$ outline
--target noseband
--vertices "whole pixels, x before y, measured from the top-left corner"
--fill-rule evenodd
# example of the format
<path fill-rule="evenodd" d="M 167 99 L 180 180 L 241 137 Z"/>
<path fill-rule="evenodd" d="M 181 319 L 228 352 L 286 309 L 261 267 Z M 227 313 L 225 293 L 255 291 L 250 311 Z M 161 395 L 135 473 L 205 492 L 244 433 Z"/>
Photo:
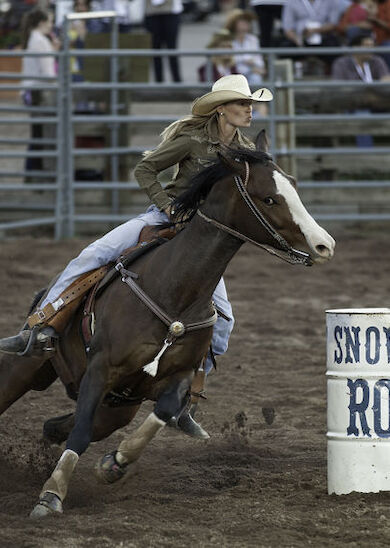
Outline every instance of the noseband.
<path fill-rule="evenodd" d="M 245 179 L 243 183 L 241 176 L 234 176 L 234 181 L 239 192 L 251 212 L 260 223 L 278 244 L 280 249 L 264 244 L 258 242 L 234 229 L 223 224 L 218 221 L 207 216 L 198 209 L 197 213 L 202 219 L 220 229 L 244 241 L 260 247 L 291 264 L 301 264 L 306 266 L 310 266 L 314 263 L 308 253 L 297 250 L 288 244 L 288 243 L 265 218 L 249 194 L 247 188 L 250 172 L 249 163 L 245 160 Z"/>

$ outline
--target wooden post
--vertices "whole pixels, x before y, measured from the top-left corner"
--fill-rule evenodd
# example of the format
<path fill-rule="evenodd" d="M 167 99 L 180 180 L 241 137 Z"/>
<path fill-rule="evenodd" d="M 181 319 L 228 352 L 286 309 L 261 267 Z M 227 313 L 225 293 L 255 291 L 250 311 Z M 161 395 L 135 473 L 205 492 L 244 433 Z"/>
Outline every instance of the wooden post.
<path fill-rule="evenodd" d="M 287 150 L 296 148 L 296 141 L 295 122 L 278 122 L 276 125 L 276 138 L 277 148 L 283 150 Z M 295 115 L 295 104 L 294 89 L 281 89 L 277 91 L 275 101 L 275 109 L 277 115 Z M 276 81 L 293 83 L 293 67 L 292 60 L 288 59 L 275 60 L 275 71 Z M 278 156 L 278 163 L 285 172 L 297 177 L 296 158 L 293 156 Z"/>

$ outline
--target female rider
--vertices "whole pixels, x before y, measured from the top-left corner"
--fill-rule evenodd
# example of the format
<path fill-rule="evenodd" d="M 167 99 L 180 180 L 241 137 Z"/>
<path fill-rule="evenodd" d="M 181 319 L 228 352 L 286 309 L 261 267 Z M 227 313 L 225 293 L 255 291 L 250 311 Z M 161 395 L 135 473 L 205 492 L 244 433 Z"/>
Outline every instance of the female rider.
<path fill-rule="evenodd" d="M 249 127 L 251 123 L 253 101 L 272 101 L 272 93 L 264 88 L 251 93 L 247 80 L 243 75 L 229 75 L 221 78 L 214 83 L 212 91 L 197 99 L 192 106 L 192 115 L 175 122 L 163 131 L 161 144 L 154 150 L 146 154 L 136 167 L 135 176 L 138 182 L 148 195 L 152 203 L 147 212 L 119 226 L 88 246 L 75 259 L 70 262 L 51 288 L 39 306 L 40 312 L 49 304 L 56 312 L 62 309 L 60 296 L 68 286 L 83 274 L 117 259 L 123 250 L 137 243 L 142 229 L 147 225 L 156 225 L 169 221 L 171 213 L 171 201 L 188 187 L 189 182 L 193 176 L 217 158 L 217 154 L 225 146 L 254 148 L 253 143 L 240 133 L 239 128 Z M 223 279 L 221 279 L 214 292 L 213 299 L 216 306 L 230 321 L 220 316 L 214 327 L 212 342 L 213 352 L 218 355 L 226 352 L 229 338 L 234 322 Z M 11 353 L 16 353 L 24 350 L 30 334 L 29 330 L 23 330 L 18 335 L 0 340 L 0 350 Z M 207 433 L 186 413 L 179 418 L 179 427 L 191 435 L 203 438 L 208 437 Z M 173 181 L 163 188 L 158 179 L 158 173 L 177 164 L 178 169 Z M 196 384 L 197 392 L 202 392 L 204 375 L 208 373 L 213 365 L 209 356 Z M 38 344 L 46 343 L 48 336 L 46 327 L 38 336 Z M 46 324 L 43 318 L 42 327 Z"/>

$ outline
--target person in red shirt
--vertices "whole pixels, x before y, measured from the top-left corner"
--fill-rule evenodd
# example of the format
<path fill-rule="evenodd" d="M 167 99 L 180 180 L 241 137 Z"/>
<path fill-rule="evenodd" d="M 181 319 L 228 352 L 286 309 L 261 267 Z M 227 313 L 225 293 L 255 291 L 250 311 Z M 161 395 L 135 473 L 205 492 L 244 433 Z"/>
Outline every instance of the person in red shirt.
<path fill-rule="evenodd" d="M 369 13 L 363 1 L 364 0 L 354 0 L 344 13 L 340 20 L 338 27 L 339 32 L 344 35 L 348 43 L 362 32 L 362 30 L 371 30 L 373 24 L 368 20 L 369 16 Z"/>
<path fill-rule="evenodd" d="M 376 16 L 370 16 L 368 21 L 372 22 L 376 37 L 376 45 L 383 46 L 390 46 L 390 0 L 377 0 L 378 5 L 377 10 Z M 385 60 L 390 68 L 390 53 L 382 54 L 381 55 Z"/>

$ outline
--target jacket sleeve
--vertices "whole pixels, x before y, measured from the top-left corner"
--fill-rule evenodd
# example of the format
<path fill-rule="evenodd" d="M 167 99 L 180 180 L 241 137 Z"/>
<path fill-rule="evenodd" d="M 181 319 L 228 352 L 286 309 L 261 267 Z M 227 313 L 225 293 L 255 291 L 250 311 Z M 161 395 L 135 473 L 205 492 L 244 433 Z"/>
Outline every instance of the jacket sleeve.
<path fill-rule="evenodd" d="M 134 174 L 137 181 L 141 188 L 145 190 L 152 202 L 160 209 L 165 209 L 170 205 L 171 199 L 158 180 L 158 174 L 162 171 L 181 162 L 190 154 L 191 148 L 191 137 L 188 135 L 180 135 L 174 139 L 162 143 L 154 150 L 150 152 L 137 164 Z"/>

